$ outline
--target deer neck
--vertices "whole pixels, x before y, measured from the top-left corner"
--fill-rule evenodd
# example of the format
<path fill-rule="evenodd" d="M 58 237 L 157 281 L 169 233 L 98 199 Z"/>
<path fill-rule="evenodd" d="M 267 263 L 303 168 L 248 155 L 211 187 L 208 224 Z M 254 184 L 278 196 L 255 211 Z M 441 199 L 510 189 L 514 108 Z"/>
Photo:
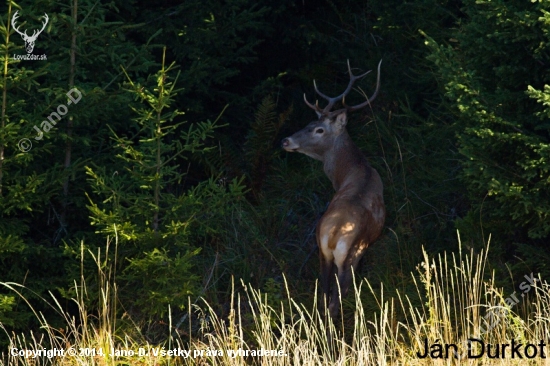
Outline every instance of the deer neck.
<path fill-rule="evenodd" d="M 337 137 L 332 148 L 325 153 L 322 158 L 324 171 L 327 176 L 331 181 L 335 190 L 338 191 L 350 176 L 356 174 L 357 169 L 368 164 L 362 153 L 353 142 L 346 130 Z"/>

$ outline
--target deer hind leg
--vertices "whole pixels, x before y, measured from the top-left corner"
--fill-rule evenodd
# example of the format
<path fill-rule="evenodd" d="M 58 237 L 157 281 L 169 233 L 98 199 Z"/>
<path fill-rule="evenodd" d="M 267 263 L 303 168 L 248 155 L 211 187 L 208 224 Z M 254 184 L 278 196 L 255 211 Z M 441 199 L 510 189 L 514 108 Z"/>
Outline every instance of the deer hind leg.
<path fill-rule="evenodd" d="M 334 278 L 336 271 L 332 258 L 326 258 L 320 250 L 320 259 L 321 281 L 321 285 L 322 295 L 319 299 L 320 307 L 323 315 L 325 312 L 325 310 L 329 302 L 329 296 L 331 280 Z"/>
<path fill-rule="evenodd" d="M 355 271 L 360 260 L 366 251 L 367 245 L 360 245 L 349 249 L 347 242 L 345 246 L 341 238 L 342 243 L 341 245 L 339 240 L 335 253 L 335 263 L 338 269 L 337 283 L 334 284 L 332 298 L 329 307 L 329 311 L 332 318 L 337 316 L 340 309 L 341 303 L 340 299 L 346 297 L 353 280 L 352 267 L 354 272 Z M 339 246 L 342 248 L 341 253 L 338 252 Z M 348 249 L 344 252 L 344 248 Z"/>
<path fill-rule="evenodd" d="M 323 316 L 326 312 L 326 308 L 330 300 L 329 296 L 331 283 L 334 279 L 336 271 L 336 267 L 334 264 L 334 258 L 333 251 L 331 248 L 331 243 L 333 239 L 333 225 L 331 225 L 325 214 L 321 219 L 317 227 L 317 242 L 319 249 L 319 253 L 321 277 L 321 284 L 322 296 L 319 297 L 319 307 Z"/>
<path fill-rule="evenodd" d="M 329 306 L 330 317 L 335 318 L 338 314 L 340 307 L 340 298 L 346 295 L 344 291 L 350 285 L 345 282 L 347 278 L 345 265 L 349 250 L 351 245 L 349 236 L 340 236 L 333 251 L 334 259 L 334 263 L 337 268 L 337 275 L 331 278 L 335 283 L 333 284 L 331 300 Z"/>

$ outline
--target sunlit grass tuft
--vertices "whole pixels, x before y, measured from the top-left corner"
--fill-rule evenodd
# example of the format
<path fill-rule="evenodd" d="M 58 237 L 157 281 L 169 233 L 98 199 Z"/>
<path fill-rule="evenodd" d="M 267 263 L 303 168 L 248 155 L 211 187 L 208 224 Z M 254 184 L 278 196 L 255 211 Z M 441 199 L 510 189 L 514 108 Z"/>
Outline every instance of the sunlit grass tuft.
<path fill-rule="evenodd" d="M 289 297 L 279 304 L 269 304 L 265 294 L 242 283 L 243 291 L 233 290 L 229 315 L 221 318 L 207 302 L 189 306 L 187 339 L 181 339 L 171 323 L 166 326 L 166 341 L 161 344 L 149 344 L 145 338 L 121 334 L 117 327 L 116 310 L 116 283 L 104 256 L 94 255 L 101 281 L 99 314 L 89 315 L 84 305 L 86 283 L 75 284 L 78 295 L 74 300 L 79 310 L 79 319 L 71 317 L 52 296 L 51 305 L 67 326 L 62 330 L 51 327 L 41 313 L 33 312 L 41 326 L 39 331 L 11 335 L 5 327 L 0 325 L 11 341 L 9 349 L 2 353 L 0 365 L 32 365 L 45 364 L 68 365 L 155 365 L 174 364 L 197 365 L 415 365 L 443 365 L 473 363 L 488 365 L 503 365 L 548 364 L 540 355 L 532 359 L 512 359 L 510 352 L 502 358 L 467 359 L 467 338 L 480 338 L 486 343 L 497 344 L 516 342 L 539 344 L 541 340 L 548 343 L 550 331 L 550 285 L 543 279 L 534 280 L 529 273 L 512 294 L 505 294 L 502 289 L 496 288 L 493 275 L 487 272 L 487 247 L 483 252 L 441 254 L 431 259 L 425 251 L 423 261 L 412 276 L 421 302 L 415 302 L 408 296 L 399 292 L 392 298 L 385 298 L 384 288 L 376 292 L 367 280 L 357 281 L 354 290 L 356 307 L 354 314 L 343 314 L 347 321 L 340 318 L 335 324 L 321 316 L 317 308 L 308 308 Z M 103 349 L 104 355 L 82 355 L 34 359 L 10 355 L 11 347 L 19 350 L 62 349 Z M 425 340 L 430 344 L 455 344 L 462 359 L 457 359 L 453 352 L 440 358 L 420 358 L 418 352 L 424 353 Z M 379 307 L 375 313 L 365 313 L 360 296 L 365 290 L 374 298 Z M 176 349 L 190 351 L 188 358 L 162 356 L 161 352 Z M 1 283 L 25 300 L 21 293 L 23 286 L 11 283 Z M 111 349 L 135 351 L 135 355 L 110 356 Z M 274 351 L 276 356 L 257 356 L 259 350 Z M 474 341 L 473 355 L 481 351 Z M 148 355 L 139 355 L 139 348 L 149 351 Z"/>

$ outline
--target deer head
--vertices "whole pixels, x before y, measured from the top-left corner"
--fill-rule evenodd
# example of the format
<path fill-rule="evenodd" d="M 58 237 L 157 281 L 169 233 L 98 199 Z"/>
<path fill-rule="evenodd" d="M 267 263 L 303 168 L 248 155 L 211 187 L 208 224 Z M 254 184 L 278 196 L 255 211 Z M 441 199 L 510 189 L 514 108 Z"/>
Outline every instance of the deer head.
<path fill-rule="evenodd" d="M 291 136 L 282 140 L 282 146 L 286 151 L 303 153 L 317 160 L 322 160 L 326 152 L 334 147 L 339 137 L 344 133 L 347 122 L 347 113 L 360 109 L 370 104 L 376 97 L 379 91 L 380 85 L 380 69 L 382 61 L 378 64 L 378 73 L 376 89 L 372 96 L 362 103 L 352 106 L 347 106 L 345 102 L 345 98 L 351 90 L 355 81 L 370 73 L 370 70 L 363 74 L 359 75 L 353 75 L 348 59 L 348 68 L 350 79 L 347 87 L 342 94 L 335 97 L 329 97 L 318 90 L 314 80 L 314 88 L 317 94 L 329 102 L 323 109 L 319 107 L 318 100 L 314 105 L 309 102 L 304 93 L 304 102 L 317 113 L 318 120 L 310 123 L 303 129 Z M 332 111 L 331 110 L 337 102 L 342 102 L 343 108 Z"/>
<path fill-rule="evenodd" d="M 49 19 L 47 14 L 45 13 L 43 18 L 46 20 L 43 23 L 42 29 L 40 31 L 34 30 L 32 36 L 28 36 L 26 32 L 22 33 L 16 25 L 16 20 L 19 16 L 17 10 L 12 17 L 11 24 L 15 31 L 20 34 L 23 39 L 25 43 L 25 47 L 28 54 L 32 53 L 37 38 L 45 28 L 47 24 Z"/>

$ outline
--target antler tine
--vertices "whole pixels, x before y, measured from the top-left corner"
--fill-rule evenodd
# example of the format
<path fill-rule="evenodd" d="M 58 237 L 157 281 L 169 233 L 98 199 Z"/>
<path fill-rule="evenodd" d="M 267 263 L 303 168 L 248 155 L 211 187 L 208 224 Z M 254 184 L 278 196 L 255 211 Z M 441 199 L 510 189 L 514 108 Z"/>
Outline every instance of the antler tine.
<path fill-rule="evenodd" d="M 18 11 L 16 11 L 13 16 L 12 19 L 11 24 L 14 30 L 21 35 L 23 35 L 23 33 L 21 33 L 16 25 L 16 20 L 19 18 Z"/>
<path fill-rule="evenodd" d="M 326 107 L 319 111 L 322 111 L 320 112 L 324 113 L 328 112 L 339 99 L 337 99 L 341 96 L 334 98 L 332 98 L 328 96 L 320 91 L 319 90 L 316 84 L 315 79 L 314 82 L 314 89 L 318 95 L 329 102 Z"/>
<path fill-rule="evenodd" d="M 44 21 L 41 31 L 40 29 L 40 33 L 42 32 L 48 23 L 49 19 L 48 15 L 47 14 L 46 12 L 43 17 L 45 19 L 45 23 Z"/>
<path fill-rule="evenodd" d="M 318 106 L 318 102 L 317 100 L 315 105 L 313 105 L 308 101 L 305 92 L 304 94 L 304 100 L 306 104 L 307 105 L 317 113 L 322 113 L 322 109 Z"/>
<path fill-rule="evenodd" d="M 41 30 L 35 30 L 33 31 L 33 35 L 29 38 L 33 38 L 38 37 L 38 35 L 42 33 L 42 32 L 45 28 L 48 23 L 49 19 L 48 15 L 45 13 L 43 17 L 46 20 L 43 23 Z"/>
<path fill-rule="evenodd" d="M 350 75 L 350 80 L 353 76 L 354 80 L 356 80 L 365 76 L 373 70 L 370 70 L 360 75 L 356 76 L 353 75 L 351 69 L 349 61 L 349 58 L 347 61 L 348 67 L 348 71 Z"/>
<path fill-rule="evenodd" d="M 380 71 L 382 60 L 380 60 L 377 70 L 378 75 L 377 76 L 377 83 L 376 88 L 372 96 L 362 103 L 357 105 L 348 107 L 349 106 L 345 106 L 345 103 L 343 103 L 346 108 L 348 112 L 354 111 L 362 108 L 370 104 L 377 97 L 380 87 Z"/>

